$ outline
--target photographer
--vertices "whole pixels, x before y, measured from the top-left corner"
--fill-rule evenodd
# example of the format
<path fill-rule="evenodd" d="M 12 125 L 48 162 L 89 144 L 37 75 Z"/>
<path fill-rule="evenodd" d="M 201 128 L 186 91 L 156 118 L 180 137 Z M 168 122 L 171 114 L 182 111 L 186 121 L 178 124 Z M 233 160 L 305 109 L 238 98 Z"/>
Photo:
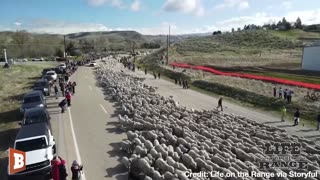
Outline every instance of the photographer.
<path fill-rule="evenodd" d="M 81 177 L 81 173 L 83 169 L 83 166 L 78 164 L 79 163 L 75 160 L 74 160 L 71 167 L 72 176 L 72 180 L 79 180 Z"/>

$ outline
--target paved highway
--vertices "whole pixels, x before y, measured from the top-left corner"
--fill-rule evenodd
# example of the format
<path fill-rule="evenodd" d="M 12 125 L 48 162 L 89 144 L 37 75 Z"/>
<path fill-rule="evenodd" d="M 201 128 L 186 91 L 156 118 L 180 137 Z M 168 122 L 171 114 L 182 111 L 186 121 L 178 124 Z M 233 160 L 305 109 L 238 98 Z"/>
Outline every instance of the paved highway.
<path fill-rule="evenodd" d="M 52 117 L 51 121 L 52 123 L 53 133 L 57 142 L 58 154 L 67 160 L 68 170 L 73 160 L 81 161 L 84 166 L 84 172 L 83 179 L 92 180 L 117 179 L 127 179 L 127 171 L 120 164 L 118 160 L 121 155 L 120 146 L 120 142 L 125 138 L 125 134 L 117 127 L 117 108 L 116 104 L 109 101 L 107 96 L 104 95 L 102 90 L 97 86 L 92 67 L 80 67 L 76 73 L 72 76 L 71 81 L 77 81 L 76 92 L 72 99 L 72 106 L 63 114 L 60 113 L 60 109 L 56 107 L 61 98 L 49 102 L 49 111 Z"/>

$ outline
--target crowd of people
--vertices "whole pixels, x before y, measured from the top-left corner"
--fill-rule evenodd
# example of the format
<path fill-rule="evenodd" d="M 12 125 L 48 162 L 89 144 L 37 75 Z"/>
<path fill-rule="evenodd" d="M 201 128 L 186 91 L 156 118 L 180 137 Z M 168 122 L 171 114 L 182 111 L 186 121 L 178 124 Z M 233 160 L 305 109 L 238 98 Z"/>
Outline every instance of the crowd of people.
<path fill-rule="evenodd" d="M 51 172 L 53 180 L 66 180 L 68 176 L 67 170 L 66 167 L 66 160 L 62 159 L 59 155 L 58 157 L 54 157 L 52 161 L 51 160 L 52 172 Z M 76 160 L 74 160 L 70 169 L 72 174 L 71 180 L 78 180 L 80 179 L 83 168 L 83 166 L 79 164 Z"/>
<path fill-rule="evenodd" d="M 292 90 L 288 89 L 282 89 L 282 87 L 279 87 L 278 91 L 276 86 L 275 88 L 274 86 L 273 90 L 273 94 L 274 98 L 277 98 L 277 94 L 279 99 L 283 99 L 287 101 L 287 105 L 288 104 L 292 102 L 292 97 L 294 93 Z"/>
<path fill-rule="evenodd" d="M 175 84 L 183 87 L 183 89 L 189 89 L 190 86 L 189 85 L 187 80 L 184 80 L 180 78 L 181 79 L 175 79 Z"/>

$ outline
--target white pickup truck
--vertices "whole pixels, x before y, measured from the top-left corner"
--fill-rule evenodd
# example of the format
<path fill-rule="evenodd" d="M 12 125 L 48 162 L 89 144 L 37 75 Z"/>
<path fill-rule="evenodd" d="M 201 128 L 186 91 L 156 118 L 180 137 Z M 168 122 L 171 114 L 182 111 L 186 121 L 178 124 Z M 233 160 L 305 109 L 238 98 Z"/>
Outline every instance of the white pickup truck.
<path fill-rule="evenodd" d="M 12 175 L 8 175 L 9 179 L 23 178 L 30 175 L 40 175 L 49 176 L 51 171 L 51 161 L 56 155 L 56 146 L 54 138 L 51 133 L 50 129 L 47 123 L 43 122 L 44 123 L 38 123 L 27 125 L 22 126 L 18 133 L 14 143 L 14 149 L 26 152 L 26 170 Z"/>

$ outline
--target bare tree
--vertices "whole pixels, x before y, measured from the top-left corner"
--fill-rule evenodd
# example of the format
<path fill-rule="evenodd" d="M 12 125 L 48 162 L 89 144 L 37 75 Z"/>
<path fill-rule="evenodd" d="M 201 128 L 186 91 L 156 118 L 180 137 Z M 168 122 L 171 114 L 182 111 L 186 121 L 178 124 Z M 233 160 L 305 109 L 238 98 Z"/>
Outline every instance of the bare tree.
<path fill-rule="evenodd" d="M 23 30 L 19 31 L 16 31 L 12 36 L 13 42 L 17 45 L 20 50 L 21 56 L 24 57 L 24 48 L 25 44 L 29 41 L 29 33 L 27 31 Z"/>

